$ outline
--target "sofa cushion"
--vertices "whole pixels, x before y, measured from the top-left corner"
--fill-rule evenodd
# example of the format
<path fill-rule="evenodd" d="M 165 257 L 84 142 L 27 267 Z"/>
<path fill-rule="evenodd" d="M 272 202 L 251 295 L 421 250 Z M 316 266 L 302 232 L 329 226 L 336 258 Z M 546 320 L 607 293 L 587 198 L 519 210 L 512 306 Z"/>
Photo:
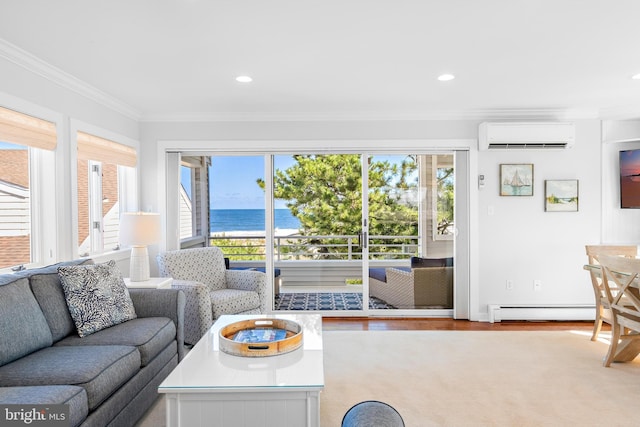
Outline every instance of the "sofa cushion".
<path fill-rule="evenodd" d="M 29 286 L 28 278 L 22 277 L 10 277 L 3 277 L 0 286 L 0 365 L 6 364 L 52 344 L 52 336 L 48 324 Z"/>
<path fill-rule="evenodd" d="M 83 338 L 76 335 L 72 335 L 62 340 L 54 345 L 59 346 L 92 345 L 125 345 L 137 347 L 140 353 L 141 359 L 141 366 L 144 367 L 160 353 L 168 344 L 175 340 L 176 330 L 174 323 L 170 319 L 162 317 L 149 317 L 147 318 L 139 318 L 122 323 L 95 333 Z"/>
<path fill-rule="evenodd" d="M 232 289 L 222 289 L 210 292 L 213 317 L 217 318 L 222 314 L 236 314 L 245 312 L 251 310 L 260 308 L 260 300 L 257 292 Z"/>
<path fill-rule="evenodd" d="M 36 405 L 59 404 L 64 404 L 69 405 L 69 416 L 67 425 L 73 426 L 77 426 L 88 416 L 88 409 L 87 396 L 85 391 L 82 387 L 61 385 L 59 386 L 46 386 L 0 387 L 0 403 L 5 404 L 31 404 Z"/>
<path fill-rule="evenodd" d="M 369 277 L 378 280 L 378 281 L 386 283 L 387 280 L 386 275 L 386 268 L 370 268 L 369 271 Z M 411 271 L 409 267 L 393 267 L 399 270 L 410 272 Z"/>
<path fill-rule="evenodd" d="M 140 370 L 140 355 L 135 347 L 127 346 L 54 346 L 43 349 L 0 367 L 0 383 L 4 386 L 65 385 L 77 385 L 85 389 L 88 401 L 89 411 L 93 410 Z"/>
<path fill-rule="evenodd" d="M 370 268 L 369 271 L 369 277 L 377 280 L 382 282 L 386 282 L 386 269 L 384 268 Z"/>
<path fill-rule="evenodd" d="M 30 279 L 30 284 L 32 291 L 42 310 L 51 330 L 54 343 L 72 333 L 76 333 L 76 329 L 68 308 L 58 272 L 58 267 L 76 265 L 90 265 L 94 263 L 91 259 L 85 259 L 59 263 L 51 266 L 26 271 L 25 273 Z"/>
<path fill-rule="evenodd" d="M 95 332 L 132 319 L 136 318 L 135 310 L 121 274 L 113 260 L 103 264 L 76 266 L 59 267 L 58 271 L 68 307 L 77 329 L 79 336 L 83 337 Z"/>
<path fill-rule="evenodd" d="M 411 268 L 417 268 L 440 267 L 448 267 L 453 266 L 453 258 L 449 257 L 450 258 L 431 258 L 411 257 Z"/>

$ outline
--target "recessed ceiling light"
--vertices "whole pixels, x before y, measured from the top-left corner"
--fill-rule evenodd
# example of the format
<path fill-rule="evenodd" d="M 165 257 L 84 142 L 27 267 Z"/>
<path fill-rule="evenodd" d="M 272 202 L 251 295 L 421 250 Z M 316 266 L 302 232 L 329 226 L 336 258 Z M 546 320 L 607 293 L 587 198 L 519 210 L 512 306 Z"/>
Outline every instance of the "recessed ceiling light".
<path fill-rule="evenodd" d="M 438 80 L 441 81 L 450 81 L 456 78 L 455 77 L 455 76 L 451 74 L 443 74 L 439 76 L 438 75 Z"/>
<path fill-rule="evenodd" d="M 640 80 L 640 73 L 633 75 L 631 78 L 635 80 Z"/>
<path fill-rule="evenodd" d="M 242 83 L 248 83 L 252 82 L 253 79 L 249 76 L 243 75 L 236 77 L 236 81 Z"/>

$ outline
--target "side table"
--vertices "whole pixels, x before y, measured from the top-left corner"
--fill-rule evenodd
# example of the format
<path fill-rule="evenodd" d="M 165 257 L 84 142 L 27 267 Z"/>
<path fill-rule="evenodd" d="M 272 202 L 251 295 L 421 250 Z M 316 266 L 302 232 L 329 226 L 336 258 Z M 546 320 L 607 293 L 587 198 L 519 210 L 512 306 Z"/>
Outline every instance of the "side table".
<path fill-rule="evenodd" d="M 137 281 L 133 282 L 128 278 L 124 278 L 125 285 L 129 288 L 142 289 L 151 289 L 170 288 L 174 278 L 168 277 L 153 277 L 148 280 L 144 281 Z"/>

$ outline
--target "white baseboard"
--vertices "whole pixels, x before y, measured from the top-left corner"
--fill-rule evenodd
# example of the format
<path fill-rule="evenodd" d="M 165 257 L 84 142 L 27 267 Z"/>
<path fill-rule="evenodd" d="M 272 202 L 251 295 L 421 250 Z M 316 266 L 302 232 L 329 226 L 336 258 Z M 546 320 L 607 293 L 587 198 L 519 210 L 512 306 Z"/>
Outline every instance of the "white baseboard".
<path fill-rule="evenodd" d="M 595 306 L 584 305 L 574 306 L 538 306 L 516 305 L 510 305 L 488 304 L 488 319 L 490 323 L 499 322 L 503 320 L 578 320 L 594 320 L 595 316 Z"/>

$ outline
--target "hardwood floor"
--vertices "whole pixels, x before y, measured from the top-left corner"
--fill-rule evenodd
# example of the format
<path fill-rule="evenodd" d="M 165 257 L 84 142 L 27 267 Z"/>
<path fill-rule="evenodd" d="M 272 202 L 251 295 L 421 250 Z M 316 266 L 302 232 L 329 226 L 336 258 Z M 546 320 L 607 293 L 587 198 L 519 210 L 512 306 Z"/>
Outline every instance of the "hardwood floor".
<path fill-rule="evenodd" d="M 593 321 L 503 321 L 498 323 L 476 322 L 465 320 L 456 320 L 448 318 L 413 318 L 409 319 L 387 318 L 345 317 L 324 317 L 323 322 L 323 330 L 327 331 L 350 330 L 454 330 L 477 331 L 509 331 L 540 330 L 576 330 L 593 331 Z M 603 331 L 609 331 L 607 324 L 603 325 Z"/>

